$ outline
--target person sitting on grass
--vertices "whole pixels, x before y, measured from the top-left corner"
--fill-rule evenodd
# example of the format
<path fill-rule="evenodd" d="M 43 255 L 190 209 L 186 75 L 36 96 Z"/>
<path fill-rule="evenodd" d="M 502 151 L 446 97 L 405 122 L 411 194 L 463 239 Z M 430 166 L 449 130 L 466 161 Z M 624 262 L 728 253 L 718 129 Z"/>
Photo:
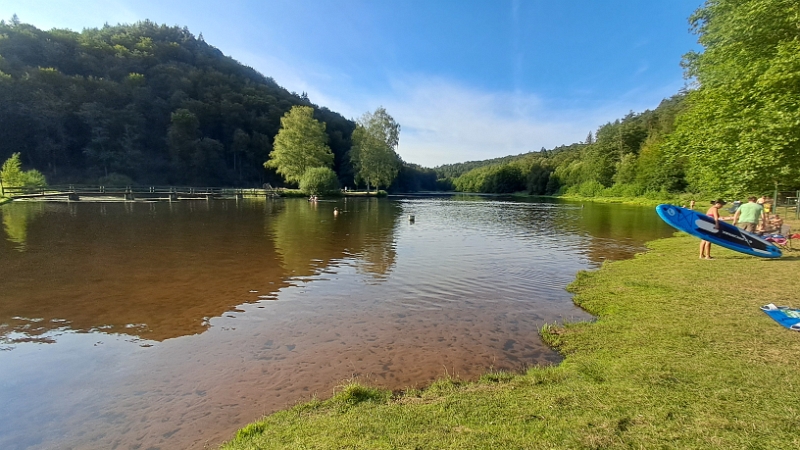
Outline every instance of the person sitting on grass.
<path fill-rule="evenodd" d="M 777 233 L 781 233 L 782 227 L 784 222 L 780 215 L 776 214 L 773 218 L 770 219 L 767 231 Z"/>
<path fill-rule="evenodd" d="M 706 214 L 714 219 L 715 223 L 715 229 L 719 230 L 719 209 L 727 203 L 723 200 L 719 199 L 711 203 L 713 204 Z M 711 260 L 712 258 L 710 253 L 711 243 L 702 239 L 700 246 L 700 259 L 706 259 Z"/>

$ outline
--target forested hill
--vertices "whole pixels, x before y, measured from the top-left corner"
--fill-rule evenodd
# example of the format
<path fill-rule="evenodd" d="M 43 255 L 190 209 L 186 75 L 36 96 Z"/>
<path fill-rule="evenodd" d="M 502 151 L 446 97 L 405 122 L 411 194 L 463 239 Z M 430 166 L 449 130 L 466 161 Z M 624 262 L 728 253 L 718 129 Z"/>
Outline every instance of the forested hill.
<path fill-rule="evenodd" d="M 325 122 L 330 147 L 335 156 L 335 170 L 346 184 L 353 175 L 346 157 L 355 124 L 336 113 L 312 104 L 306 96 L 288 92 L 271 79 L 235 61 L 184 28 L 159 25 L 147 20 L 133 25 L 108 26 L 77 32 L 55 29 L 46 32 L 13 19 L 10 23 L 0 22 L 0 162 L 20 151 L 23 164 L 42 171 L 51 183 L 67 182 L 88 183 L 111 180 L 152 184 L 173 184 L 258 186 L 281 179 L 264 168 L 282 117 L 294 105 L 314 106 L 316 119 Z"/>
<path fill-rule="evenodd" d="M 533 153 L 531 152 L 523 154 L 500 157 L 486 160 L 472 161 L 441 165 L 434 168 L 439 178 L 456 178 L 474 169 L 485 166 L 499 164 L 506 164 L 518 159 L 523 158 L 527 155 L 531 155 Z"/>
<path fill-rule="evenodd" d="M 588 196 L 604 195 L 619 196 L 635 196 L 647 193 L 678 192 L 687 187 L 683 171 L 679 163 L 664 156 L 662 149 L 665 137 L 674 130 L 676 117 L 684 107 L 685 94 L 681 93 L 663 101 L 655 110 L 648 110 L 642 113 L 630 113 L 623 118 L 603 125 L 583 142 L 519 155 L 440 167 L 436 169 L 440 176 L 450 174 L 452 185 L 457 191 L 504 193 L 523 191 L 536 195 L 550 195 L 560 193 L 570 193 Z"/>

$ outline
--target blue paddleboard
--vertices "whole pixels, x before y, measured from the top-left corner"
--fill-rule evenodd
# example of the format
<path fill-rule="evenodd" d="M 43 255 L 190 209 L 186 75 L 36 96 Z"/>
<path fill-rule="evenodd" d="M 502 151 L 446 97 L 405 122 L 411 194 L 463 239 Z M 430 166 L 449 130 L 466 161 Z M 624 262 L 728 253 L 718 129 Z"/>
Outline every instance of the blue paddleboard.
<path fill-rule="evenodd" d="M 779 248 L 761 237 L 745 231 L 723 221 L 719 221 L 719 230 L 714 227 L 715 223 L 712 217 L 688 209 L 672 205 L 662 204 L 656 207 L 657 214 L 670 226 L 699 238 L 732 250 L 754 256 L 768 258 L 776 258 L 782 256 Z"/>

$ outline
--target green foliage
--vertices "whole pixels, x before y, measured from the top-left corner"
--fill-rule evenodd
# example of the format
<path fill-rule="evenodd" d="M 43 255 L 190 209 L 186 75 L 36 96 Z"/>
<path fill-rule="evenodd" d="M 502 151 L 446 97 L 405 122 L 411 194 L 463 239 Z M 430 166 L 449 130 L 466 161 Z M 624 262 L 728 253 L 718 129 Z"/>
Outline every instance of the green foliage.
<path fill-rule="evenodd" d="M 355 174 L 356 181 L 366 181 L 368 191 L 371 185 L 377 188 L 381 186 L 389 186 L 396 177 L 401 166 L 401 161 L 396 152 L 396 148 L 399 142 L 400 125 L 389 115 L 383 107 L 379 107 L 374 113 L 365 113 L 358 121 L 352 136 L 352 147 L 350 151 L 350 158 Z"/>
<path fill-rule="evenodd" d="M 308 194 L 299 189 L 292 189 L 284 188 L 279 191 L 279 196 L 287 198 L 306 198 Z"/>
<path fill-rule="evenodd" d="M 122 109 L 110 108 L 98 102 L 90 102 L 82 105 L 78 114 L 90 128 L 90 138 L 83 151 L 90 165 L 101 168 L 104 175 L 108 175 L 109 171 L 136 171 L 141 163 L 142 148 L 141 143 L 142 139 L 141 130 L 144 119 L 142 115 L 129 106 Z"/>
<path fill-rule="evenodd" d="M 437 182 L 437 175 L 435 169 L 425 168 L 415 164 L 402 162 L 400 166 L 396 177 L 388 188 L 393 192 L 410 192 L 425 191 L 448 190 L 441 187 Z"/>
<path fill-rule="evenodd" d="M 602 196 L 605 189 L 605 186 L 598 181 L 594 180 L 590 180 L 584 182 L 579 185 L 574 187 L 570 192 L 573 192 L 581 196 L 586 197 L 591 197 Z"/>
<path fill-rule="evenodd" d="M 497 193 L 509 193 L 525 190 L 532 195 L 550 195 L 567 193 L 584 197 L 622 196 L 627 197 L 645 195 L 650 192 L 677 192 L 686 188 L 684 173 L 684 160 L 666 155 L 663 150 L 663 144 L 666 138 L 674 129 L 675 116 L 682 110 L 684 95 L 680 94 L 662 102 L 657 109 L 639 114 L 631 113 L 622 119 L 601 126 L 594 137 L 581 143 L 504 158 L 498 163 L 488 163 L 496 160 L 466 163 L 462 165 L 441 166 L 451 173 L 457 173 L 460 169 L 470 166 L 475 167 L 451 180 L 453 187 L 458 191 Z"/>
<path fill-rule="evenodd" d="M 106 176 L 98 178 L 98 184 L 102 186 L 131 186 L 135 184 L 133 180 L 129 176 L 121 174 L 115 173 L 110 173 Z"/>
<path fill-rule="evenodd" d="M 791 189 L 800 186 L 800 87 L 800 34 L 798 30 L 800 3 L 788 0 L 709 0 L 689 19 L 704 48 L 703 53 L 688 53 L 684 59 L 687 76 L 696 77 L 699 87 L 690 93 L 687 100 L 688 107 L 679 117 L 676 132 L 670 137 L 668 149 L 672 157 L 685 159 L 687 163 L 686 178 L 693 189 L 719 194 L 741 196 L 748 193 L 774 189 L 774 182 Z"/>
<path fill-rule="evenodd" d="M 0 182 L 2 182 L 4 187 L 44 186 L 47 185 L 44 175 L 34 169 L 23 171 L 19 152 L 14 153 L 5 161 L 0 169 Z"/>
<path fill-rule="evenodd" d="M 626 181 L 635 183 L 645 192 L 651 192 L 665 190 L 672 192 L 684 191 L 686 184 L 683 167 L 680 159 L 670 158 L 664 152 L 664 141 L 656 135 L 645 142 L 638 159 L 635 173 L 632 180 L 626 176 Z"/>
<path fill-rule="evenodd" d="M 22 186 L 22 173 L 20 158 L 20 153 L 14 153 L 9 159 L 5 161 L 0 169 L 0 178 L 6 187 L 15 186 Z"/>
<path fill-rule="evenodd" d="M 325 124 L 320 122 L 313 118 L 313 108 L 305 106 L 295 106 L 281 118 L 281 129 L 275 139 L 274 149 L 270 155 L 270 159 L 265 163 L 265 167 L 276 169 L 278 173 L 282 175 L 286 181 L 293 183 L 300 183 L 306 171 L 311 168 L 318 167 L 329 167 L 333 164 L 334 156 L 327 144 L 328 138 L 325 132 Z"/>
<path fill-rule="evenodd" d="M 527 177 L 527 189 L 529 194 L 536 195 L 547 195 L 555 193 L 559 188 L 550 183 L 552 171 L 543 165 L 537 164 L 532 165 Z"/>
<path fill-rule="evenodd" d="M 433 169 L 437 172 L 437 177 L 441 179 L 454 179 L 474 169 L 490 165 L 499 165 L 509 163 L 520 158 L 532 154 L 528 153 L 523 155 L 508 156 L 478 161 L 471 161 L 459 163 L 441 165 Z"/>
<path fill-rule="evenodd" d="M 22 151 L 27 163 L 41 169 L 53 182 L 90 182 L 114 172 L 140 183 L 261 186 L 265 181 L 276 185 L 281 178 L 272 170 L 265 170 L 262 163 L 268 159 L 283 116 L 294 106 L 314 107 L 314 119 L 324 123 L 329 145 L 334 155 L 333 167 L 345 182 L 352 183 L 352 169 L 346 156 L 355 124 L 332 111 L 312 104 L 308 98 L 286 91 L 270 79 L 228 57 L 184 28 L 164 26 L 146 20 L 132 25 L 107 26 L 75 32 L 56 29 L 44 32 L 29 24 L 0 24 L 0 160 Z"/>
<path fill-rule="evenodd" d="M 311 195 L 321 195 L 335 193 L 339 193 L 339 181 L 334 171 L 327 167 L 314 167 L 306 170 L 299 183 L 299 188 L 304 194 Z"/>
<path fill-rule="evenodd" d="M 252 438 L 261 435 L 264 431 L 266 426 L 262 423 L 252 423 L 237 431 L 236 436 L 236 440 L 244 440 Z"/>
<path fill-rule="evenodd" d="M 527 178 L 523 171 L 522 166 L 518 163 L 511 163 L 504 165 L 497 165 L 483 166 L 472 170 L 452 181 L 456 191 L 467 192 L 502 193 L 511 193 L 526 190 Z"/>

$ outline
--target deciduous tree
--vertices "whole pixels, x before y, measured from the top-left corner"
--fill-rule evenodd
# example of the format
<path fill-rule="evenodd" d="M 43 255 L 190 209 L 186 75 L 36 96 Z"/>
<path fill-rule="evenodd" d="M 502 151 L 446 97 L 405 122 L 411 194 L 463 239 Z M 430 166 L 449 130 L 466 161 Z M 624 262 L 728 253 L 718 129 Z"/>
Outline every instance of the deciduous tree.
<path fill-rule="evenodd" d="M 389 115 L 383 107 L 379 107 L 374 113 L 365 113 L 357 122 L 356 129 L 353 133 L 352 138 L 353 143 L 351 148 L 350 157 L 357 179 L 366 182 L 368 191 L 371 184 L 377 188 L 381 186 L 389 186 L 397 175 L 401 162 L 396 150 L 399 140 L 400 125 Z"/>
<path fill-rule="evenodd" d="M 5 187 L 32 186 L 42 186 L 46 185 L 45 177 L 38 171 L 34 169 L 23 172 L 19 152 L 11 154 L 13 155 L 5 161 L 0 169 L 0 182 Z"/>
<path fill-rule="evenodd" d="M 327 167 L 314 167 L 306 170 L 299 184 L 300 190 L 309 195 L 320 195 L 338 192 L 339 188 L 339 183 L 335 172 L 331 169 Z"/>
<path fill-rule="evenodd" d="M 669 147 L 674 156 L 682 156 L 688 159 L 687 178 L 696 189 L 715 194 L 739 195 L 773 188 L 775 182 L 793 186 L 800 175 L 800 4 L 795 0 L 708 0 L 689 20 L 704 49 L 703 53 L 688 53 L 684 59 L 686 74 L 697 79 L 698 88 L 688 94 L 688 109 L 679 116 L 677 130 L 671 138 Z"/>
<path fill-rule="evenodd" d="M 281 118 L 281 128 L 276 137 L 270 159 L 265 163 L 265 167 L 275 169 L 288 182 L 299 183 L 307 169 L 315 167 L 331 167 L 334 159 L 333 154 L 327 144 L 328 138 L 325 132 L 325 124 L 313 119 L 313 108 L 306 106 L 295 106 Z"/>

